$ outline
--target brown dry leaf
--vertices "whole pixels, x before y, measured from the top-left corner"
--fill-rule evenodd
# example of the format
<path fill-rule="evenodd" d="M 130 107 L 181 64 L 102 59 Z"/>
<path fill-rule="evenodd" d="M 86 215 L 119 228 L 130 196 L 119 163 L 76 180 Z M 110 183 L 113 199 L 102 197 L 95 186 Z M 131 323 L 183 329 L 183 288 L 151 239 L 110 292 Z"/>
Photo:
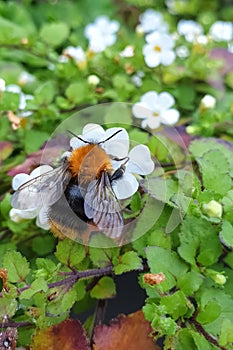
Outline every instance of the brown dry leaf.
<path fill-rule="evenodd" d="M 32 350 L 76 350 L 74 349 L 81 350 L 90 350 L 87 338 L 84 330 L 81 324 L 78 320 L 66 320 L 61 323 L 53 326 L 49 328 L 39 331 L 33 338 L 32 344 L 30 348 Z"/>
<path fill-rule="evenodd" d="M 1 141 L 0 144 L 0 163 L 4 160 L 8 158 L 11 154 L 13 151 L 13 146 L 11 142 L 5 141 Z"/>
<path fill-rule="evenodd" d="M 146 321 L 141 310 L 134 313 L 127 316 L 121 315 L 116 319 L 112 320 L 109 326 L 107 325 L 102 325 L 96 326 L 94 336 L 94 350 L 158 350 L 161 348 L 154 344 L 152 337 L 149 336 L 152 331 L 151 327 L 148 321 Z"/>

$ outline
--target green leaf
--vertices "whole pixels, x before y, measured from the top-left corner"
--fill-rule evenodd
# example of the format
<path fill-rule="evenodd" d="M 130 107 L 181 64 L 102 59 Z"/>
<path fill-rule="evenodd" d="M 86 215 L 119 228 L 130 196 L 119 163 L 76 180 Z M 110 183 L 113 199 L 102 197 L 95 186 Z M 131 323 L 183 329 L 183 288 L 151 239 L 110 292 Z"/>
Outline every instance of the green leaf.
<path fill-rule="evenodd" d="M 233 224 L 233 217 L 232 213 L 233 209 L 233 190 L 230 190 L 222 200 L 222 202 L 224 210 L 223 218 L 227 220 L 232 224 Z"/>
<path fill-rule="evenodd" d="M 132 197 L 130 204 L 130 209 L 133 211 L 139 211 L 142 207 L 142 200 L 139 192 L 136 192 Z"/>
<path fill-rule="evenodd" d="M 55 85 L 53 81 L 47 81 L 38 87 L 35 92 L 34 99 L 34 103 L 40 105 L 46 106 L 50 104 L 53 100 L 56 92 Z"/>
<path fill-rule="evenodd" d="M 108 276 L 103 276 L 93 288 L 90 293 L 91 297 L 98 299 L 102 299 L 111 298 L 116 295 L 116 289 L 115 284 L 112 278 Z"/>
<path fill-rule="evenodd" d="M 4 255 L 3 262 L 3 267 L 7 269 L 8 273 L 8 281 L 14 283 L 24 281 L 30 271 L 29 264 L 26 259 L 26 258 L 21 255 L 20 252 L 13 251 L 9 251 Z"/>
<path fill-rule="evenodd" d="M 32 283 L 29 289 L 28 289 L 24 291 L 20 294 L 20 299 L 31 299 L 33 295 L 39 292 L 47 292 L 48 288 L 46 281 L 41 277 L 32 282 Z"/>
<path fill-rule="evenodd" d="M 91 238 L 89 245 L 89 252 L 90 258 L 92 262 L 95 266 L 102 267 L 108 266 L 108 265 L 112 264 L 113 261 L 118 261 L 119 249 L 113 240 L 102 234 L 97 234 Z M 102 248 L 97 248 L 100 247 Z"/>
<path fill-rule="evenodd" d="M 68 37 L 69 33 L 69 28 L 67 24 L 63 22 L 59 22 L 55 23 L 45 23 L 42 28 L 40 32 L 40 36 L 42 40 L 53 47 L 56 47 L 60 45 Z"/>
<path fill-rule="evenodd" d="M 193 270 L 188 272 L 187 272 L 183 275 L 178 276 L 177 281 L 177 286 L 182 290 L 185 295 L 191 295 L 198 290 L 202 283 L 204 277 L 199 273 Z"/>
<path fill-rule="evenodd" d="M 220 316 L 221 312 L 221 306 L 215 301 L 210 301 L 209 303 L 204 306 L 204 308 L 199 311 L 197 317 L 197 321 L 202 324 L 207 324 L 212 322 Z"/>
<path fill-rule="evenodd" d="M 20 26 L 11 21 L 6 19 L 2 17 L 0 17 L 0 29 L 1 27 L 0 36 L 0 43 L 4 44 L 5 42 L 8 46 L 11 43 L 20 43 L 20 42 L 23 38 L 27 37 L 27 33 L 25 29 L 22 25 Z"/>
<path fill-rule="evenodd" d="M 129 106 L 124 103 L 114 103 L 108 108 L 106 113 L 104 116 L 104 121 L 107 125 L 109 127 L 120 126 L 125 128 L 128 129 L 131 124 L 132 120 L 132 116 L 131 111 Z"/>
<path fill-rule="evenodd" d="M 67 287 L 64 286 L 63 288 L 56 288 L 52 290 L 56 292 L 57 293 L 55 299 L 48 301 L 47 305 L 46 310 L 50 315 L 54 315 L 54 316 L 63 314 L 70 310 L 74 304 L 77 299 L 77 292 L 75 287 L 73 287 L 67 290 Z"/>
<path fill-rule="evenodd" d="M 25 149 L 26 153 L 30 154 L 31 153 L 37 151 L 49 137 L 49 134 L 46 132 L 44 132 L 36 130 L 25 130 L 24 139 Z"/>
<path fill-rule="evenodd" d="M 224 220 L 222 225 L 222 229 L 220 233 L 220 238 L 222 243 L 226 245 L 227 247 L 232 248 L 233 246 L 233 225 L 229 222 L 225 220 Z"/>
<path fill-rule="evenodd" d="M 119 263 L 117 264 L 115 264 L 114 268 L 115 274 L 121 274 L 130 271 L 135 270 L 142 269 L 142 264 L 141 260 L 138 256 L 136 252 L 132 251 L 128 252 L 125 253 L 125 254 L 119 257 Z"/>
<path fill-rule="evenodd" d="M 226 347 L 227 345 L 231 345 L 231 344 L 233 341 L 233 323 L 231 320 L 227 319 L 223 319 L 222 325 L 221 326 L 221 330 L 219 340 L 220 345 Z"/>
<path fill-rule="evenodd" d="M 148 261 L 149 266 L 152 273 L 158 273 L 162 272 L 165 276 L 165 281 L 159 286 L 164 290 L 162 291 L 167 291 L 175 286 L 176 286 L 176 281 L 177 277 L 181 275 L 187 273 L 188 267 L 179 257 L 177 253 L 170 250 L 159 247 L 146 247 L 146 254 Z"/>
<path fill-rule="evenodd" d="M 221 244 L 219 241 L 217 234 L 217 228 L 210 223 L 203 219 L 190 216 L 187 216 L 184 220 L 182 224 L 182 228 L 180 234 L 180 246 L 178 249 L 180 256 L 185 260 L 191 264 L 195 266 L 196 264 L 196 260 L 203 265 L 206 266 L 210 265 L 217 261 L 222 251 Z"/>
<path fill-rule="evenodd" d="M 39 256 L 45 256 L 52 252 L 53 252 L 55 244 L 55 238 L 51 235 L 46 235 L 48 236 L 37 237 L 33 239 L 32 246 L 33 251 Z"/>
<path fill-rule="evenodd" d="M 66 265 L 71 268 L 75 267 L 77 265 L 81 262 L 82 262 L 86 255 L 85 248 L 84 246 L 80 244 L 69 239 L 65 239 L 65 240 L 59 242 L 56 248 L 55 257 L 56 255 L 57 259 L 63 264 Z"/>
<path fill-rule="evenodd" d="M 196 350 L 212 350 L 213 348 L 211 344 L 201 335 L 199 333 L 187 328 L 186 328 L 179 331 L 176 343 L 176 345 L 175 349 L 178 350 L 185 350 L 189 349 Z"/>
<path fill-rule="evenodd" d="M 3 97 L 0 101 L 0 110 L 3 111 L 7 111 L 9 110 L 17 112 L 18 110 L 20 98 L 20 95 L 18 94 L 6 91 L 5 91 L 3 95 Z"/>
<path fill-rule="evenodd" d="M 66 97 L 73 103 L 78 104 L 84 101 L 88 95 L 88 89 L 86 84 L 84 83 L 73 83 L 69 85 L 65 92 Z"/>
<path fill-rule="evenodd" d="M 166 296 L 161 299 L 161 305 L 164 305 L 166 308 L 167 312 L 171 315 L 173 319 L 177 320 L 180 317 L 184 315 L 185 315 L 188 310 L 187 305 L 187 300 L 183 292 L 182 291 L 178 291 L 174 293 L 174 294 Z"/>

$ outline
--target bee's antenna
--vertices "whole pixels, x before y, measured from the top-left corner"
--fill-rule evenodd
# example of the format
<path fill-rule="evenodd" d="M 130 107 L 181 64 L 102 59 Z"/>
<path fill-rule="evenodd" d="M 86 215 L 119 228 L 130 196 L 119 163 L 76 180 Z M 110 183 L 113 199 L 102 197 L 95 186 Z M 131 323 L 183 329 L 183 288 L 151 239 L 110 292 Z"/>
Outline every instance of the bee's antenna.
<path fill-rule="evenodd" d="M 68 130 L 66 131 L 68 132 L 75 137 L 82 141 L 82 142 L 90 144 L 91 143 L 83 139 L 79 136 L 73 133 L 72 131 Z"/>
<path fill-rule="evenodd" d="M 97 143 L 98 144 L 104 143 L 105 142 L 109 140 L 123 130 L 121 129 L 119 130 L 116 131 L 116 132 L 106 139 Z"/>

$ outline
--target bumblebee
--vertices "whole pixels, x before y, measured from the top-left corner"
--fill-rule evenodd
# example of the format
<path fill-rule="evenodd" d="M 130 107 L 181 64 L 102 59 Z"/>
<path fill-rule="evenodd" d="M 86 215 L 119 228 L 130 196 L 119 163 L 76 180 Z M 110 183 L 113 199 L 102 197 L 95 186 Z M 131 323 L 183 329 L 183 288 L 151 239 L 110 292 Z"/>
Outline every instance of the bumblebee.
<path fill-rule="evenodd" d="M 76 137 L 84 143 L 84 145 L 72 151 L 70 155 L 62 160 L 62 164 L 56 168 L 35 178 L 20 186 L 18 190 L 13 194 L 11 202 L 12 206 L 17 209 L 24 210 L 34 208 L 40 206 L 46 208 L 51 231 L 56 235 L 62 237 L 66 236 L 75 239 L 89 227 L 93 231 L 100 231 L 109 237 L 116 240 L 120 238 L 124 224 L 122 210 L 117 198 L 112 188 L 112 182 L 123 176 L 128 157 L 119 159 L 119 158 L 109 156 L 101 146 L 101 145 L 123 130 L 120 129 L 112 135 L 103 141 L 96 143 L 87 141 L 69 131 L 72 135 Z M 121 161 L 121 165 L 115 171 L 112 166 L 112 160 Z"/>

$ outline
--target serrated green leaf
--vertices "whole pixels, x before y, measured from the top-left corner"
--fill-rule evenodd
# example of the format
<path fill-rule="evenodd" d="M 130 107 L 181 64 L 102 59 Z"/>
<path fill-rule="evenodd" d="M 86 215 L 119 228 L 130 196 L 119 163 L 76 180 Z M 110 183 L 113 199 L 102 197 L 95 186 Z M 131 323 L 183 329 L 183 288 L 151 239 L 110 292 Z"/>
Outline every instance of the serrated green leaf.
<path fill-rule="evenodd" d="M 14 283 L 22 281 L 26 281 L 25 280 L 30 271 L 29 264 L 26 259 L 26 258 L 22 256 L 20 252 L 13 251 L 9 251 L 4 255 L 3 262 L 3 267 L 7 269 L 8 273 L 8 281 Z"/>
<path fill-rule="evenodd" d="M 24 291 L 20 294 L 20 299 L 31 299 L 33 295 L 39 292 L 47 292 L 48 288 L 47 284 L 43 277 L 41 277 L 32 282 L 32 283 L 29 289 L 28 289 Z"/>
<path fill-rule="evenodd" d="M 67 24 L 63 22 L 58 22 L 56 23 L 45 23 L 42 28 L 40 32 L 40 36 L 44 42 L 45 42 L 53 47 L 57 47 L 58 46 L 68 37 L 69 33 L 69 28 Z"/>
<path fill-rule="evenodd" d="M 6 295 L 3 295 L 0 299 L 0 317 L 4 316 L 5 315 L 10 318 L 13 317 L 16 312 L 18 307 L 18 303 L 16 299 L 14 297 Z"/>
<path fill-rule="evenodd" d="M 211 301 L 207 304 L 206 304 L 204 308 L 199 311 L 197 317 L 197 321 L 202 324 L 207 324 L 212 322 L 219 317 L 221 313 L 221 309 L 220 305 L 216 302 L 215 301 Z"/>
<path fill-rule="evenodd" d="M 165 281 L 159 286 L 165 291 L 166 291 L 172 288 L 176 285 L 176 278 L 181 275 L 187 273 L 188 267 L 179 257 L 177 253 L 170 250 L 159 247 L 146 247 L 146 254 L 148 261 L 149 266 L 152 273 L 158 273 L 162 272 L 165 276 Z"/>
<path fill-rule="evenodd" d="M 119 261 L 117 260 L 119 253 L 119 249 L 116 245 L 111 239 L 106 236 L 102 234 L 98 234 L 91 238 L 91 239 L 89 243 L 89 252 L 90 258 L 92 262 L 95 266 L 102 267 L 108 266 L 108 265 L 112 264 L 113 261 Z M 97 248 L 100 247 L 102 248 Z"/>
<path fill-rule="evenodd" d="M 49 134 L 46 132 L 44 132 L 36 130 L 25 130 L 24 138 L 25 150 L 28 154 L 29 154 L 38 150 L 49 137 Z"/>
<path fill-rule="evenodd" d="M 59 242 L 56 248 L 56 250 L 55 255 L 60 262 L 65 265 L 66 265 L 71 268 L 74 267 L 80 263 L 85 257 L 86 256 L 85 247 L 82 245 L 69 239 L 65 239 L 65 240 Z"/>
<path fill-rule="evenodd" d="M 77 291 L 75 287 L 73 286 L 74 287 L 68 289 L 64 285 L 64 287 L 56 289 L 57 293 L 56 298 L 52 300 L 47 302 L 47 305 L 46 310 L 50 315 L 54 315 L 54 316 L 63 314 L 71 309 L 77 299 Z"/>
<path fill-rule="evenodd" d="M 34 103 L 40 105 L 46 106 L 50 104 L 53 101 L 56 91 L 54 82 L 50 81 L 47 81 L 38 87 L 35 92 L 34 99 Z"/>
<path fill-rule="evenodd" d="M 133 211 L 139 211 L 142 207 L 142 200 L 140 195 L 139 192 L 136 192 L 132 197 L 130 204 L 130 209 Z"/>
<path fill-rule="evenodd" d="M 220 238 L 222 243 L 226 245 L 227 247 L 232 248 L 233 246 L 233 227 L 231 223 L 227 221 L 224 220 L 222 225 L 222 229 L 220 233 Z"/>
<path fill-rule="evenodd" d="M 112 278 L 108 276 L 103 276 L 93 288 L 90 293 L 91 297 L 98 299 L 104 299 L 113 297 L 116 293 L 116 289 L 115 284 Z"/>
<path fill-rule="evenodd" d="M 190 216 L 187 216 L 183 221 L 181 230 L 180 235 L 180 247 L 177 249 L 181 257 L 192 265 L 196 265 L 196 260 L 200 263 L 206 266 L 210 265 L 217 261 L 221 253 L 222 249 L 217 234 L 217 228 L 210 223 L 203 219 Z"/>
<path fill-rule="evenodd" d="M 125 253 L 125 254 L 119 257 L 119 263 L 117 264 L 115 264 L 114 268 L 115 274 L 122 274 L 122 273 L 134 270 L 142 269 L 142 264 L 141 260 L 137 254 L 136 252 L 132 251 L 128 252 Z"/>
<path fill-rule="evenodd" d="M 174 294 L 166 296 L 161 299 L 161 305 L 164 305 L 166 308 L 167 312 L 171 315 L 174 320 L 176 320 L 180 317 L 184 315 L 185 315 L 188 310 L 187 305 L 187 300 L 183 292 L 182 291 L 178 291 L 174 293 Z"/>
<path fill-rule="evenodd" d="M 48 236 L 37 237 L 33 240 L 32 247 L 33 251 L 39 256 L 45 256 L 54 251 L 55 239 L 52 235 L 46 235 Z"/>
<path fill-rule="evenodd" d="M 203 281 L 203 279 L 204 277 L 199 273 L 193 270 L 192 270 L 183 275 L 178 276 L 177 279 L 177 286 L 182 290 L 185 295 L 191 295 L 198 290 Z"/>

